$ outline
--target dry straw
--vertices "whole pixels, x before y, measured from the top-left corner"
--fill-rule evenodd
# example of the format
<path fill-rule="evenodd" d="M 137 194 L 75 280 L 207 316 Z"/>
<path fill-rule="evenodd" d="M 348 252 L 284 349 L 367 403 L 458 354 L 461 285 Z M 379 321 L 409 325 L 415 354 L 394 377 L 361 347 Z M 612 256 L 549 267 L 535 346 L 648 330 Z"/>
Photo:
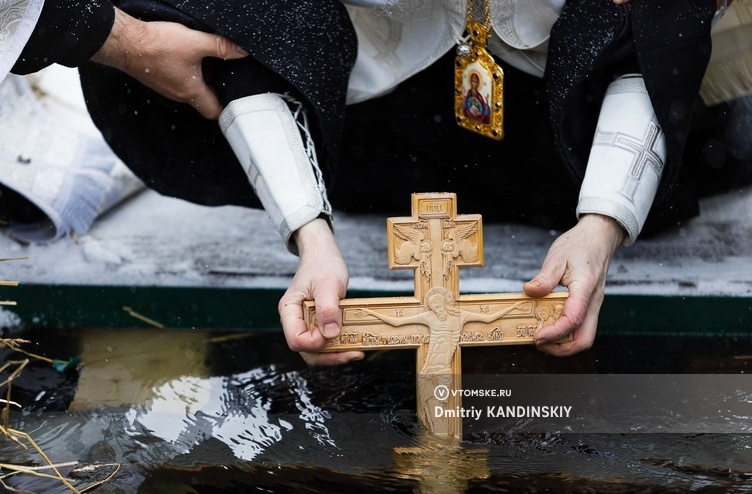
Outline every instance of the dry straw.
<path fill-rule="evenodd" d="M 58 469 L 73 466 L 78 462 L 59 463 L 55 465 L 29 434 L 10 427 L 10 416 L 11 408 L 22 406 L 11 399 L 13 381 L 20 375 L 32 359 L 52 363 L 59 362 L 30 352 L 23 349 L 22 345 L 30 343 L 29 340 L 0 338 L 0 348 L 5 347 L 13 352 L 22 354 L 26 357 L 18 360 L 7 360 L 0 368 L 0 376 L 6 376 L 0 383 L 0 391 L 5 387 L 5 398 L 0 398 L 1 413 L 0 428 L 0 444 L 4 441 L 10 442 L 25 450 L 33 450 L 41 459 L 44 464 L 37 466 L 17 465 L 4 463 L 0 463 L 0 487 L 7 492 L 30 492 L 12 487 L 5 482 L 13 476 L 21 474 L 31 475 L 42 478 L 49 478 L 58 481 L 72 492 L 78 494 L 89 491 L 109 481 L 116 475 L 120 468 L 120 464 L 112 463 L 80 466 L 71 470 L 70 474 L 88 474 L 104 470 L 111 470 L 104 479 L 85 486 L 73 485 L 77 482 L 65 477 Z M 18 282 L 0 281 L 0 286 L 18 286 Z M 0 305 L 16 305 L 16 301 L 0 301 Z M 0 259 L 0 262 L 11 260 L 23 260 L 27 258 Z"/>

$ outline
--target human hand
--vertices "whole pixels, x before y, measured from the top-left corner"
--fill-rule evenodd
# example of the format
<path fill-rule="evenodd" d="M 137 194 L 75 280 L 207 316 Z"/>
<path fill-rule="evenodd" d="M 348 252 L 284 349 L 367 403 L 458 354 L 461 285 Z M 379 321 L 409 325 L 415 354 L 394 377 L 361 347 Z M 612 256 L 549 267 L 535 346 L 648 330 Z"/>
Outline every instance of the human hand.
<path fill-rule="evenodd" d="M 582 215 L 574 227 L 555 240 L 549 250 L 540 272 L 530 281 L 523 286 L 527 296 L 540 297 L 550 294 L 559 283 L 570 290 L 561 315 L 553 325 L 545 327 L 536 332 L 535 342 L 539 349 L 556 356 L 564 356 L 571 355 L 590 348 L 594 341 L 600 309 L 604 298 L 606 277 L 611 258 L 616 249 L 623 243 L 626 233 L 613 218 L 596 214 Z M 570 334 L 574 335 L 571 342 L 555 343 Z"/>
<path fill-rule="evenodd" d="M 202 71 L 202 58 L 215 57 L 228 60 L 243 58 L 249 54 L 227 38 L 190 29 L 178 23 L 166 22 L 142 22 L 116 8 L 113 29 L 104 44 L 94 56 L 93 61 L 117 68 L 169 99 L 192 105 L 203 117 L 216 120 L 223 109 L 213 91 L 205 84 Z"/>
<path fill-rule="evenodd" d="M 278 308 L 285 337 L 291 350 L 298 352 L 309 365 L 338 365 L 364 358 L 363 352 L 355 351 L 328 353 L 315 353 L 324 348 L 327 340 L 338 337 L 342 326 L 342 312 L 339 308 L 339 300 L 345 296 L 349 276 L 347 267 L 328 224 L 322 219 L 316 219 L 297 230 L 294 236 L 300 255 L 300 262 L 296 273 L 290 286 L 279 302 Z M 303 300 L 315 300 L 317 326 L 313 331 L 309 330 L 303 318 Z"/>

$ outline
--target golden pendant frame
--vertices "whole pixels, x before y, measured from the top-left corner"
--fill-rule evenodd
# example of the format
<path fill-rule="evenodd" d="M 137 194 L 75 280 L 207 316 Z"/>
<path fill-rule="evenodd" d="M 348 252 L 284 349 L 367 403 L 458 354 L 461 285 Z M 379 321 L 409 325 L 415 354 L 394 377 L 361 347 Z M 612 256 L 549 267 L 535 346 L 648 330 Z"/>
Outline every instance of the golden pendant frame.
<path fill-rule="evenodd" d="M 457 124 L 463 128 L 496 140 L 501 140 L 504 136 L 503 124 L 504 120 L 504 106 L 503 95 L 504 75 L 502 70 L 485 48 L 490 34 L 490 29 L 481 23 L 469 20 L 467 28 L 472 40 L 470 54 L 464 57 L 458 55 L 455 60 L 455 115 Z M 489 117 L 487 122 L 482 122 L 465 114 L 465 104 L 467 89 L 470 85 L 468 81 L 470 73 L 478 73 L 482 84 L 490 85 Z"/>

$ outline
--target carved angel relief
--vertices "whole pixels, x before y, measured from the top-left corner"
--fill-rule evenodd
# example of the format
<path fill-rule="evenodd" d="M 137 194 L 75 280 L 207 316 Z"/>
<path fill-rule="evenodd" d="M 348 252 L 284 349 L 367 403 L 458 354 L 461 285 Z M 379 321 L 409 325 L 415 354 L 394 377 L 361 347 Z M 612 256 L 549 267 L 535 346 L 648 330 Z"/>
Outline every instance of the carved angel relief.
<path fill-rule="evenodd" d="M 443 258 L 443 276 L 446 277 L 451 274 L 454 261 L 459 258 L 466 263 L 470 264 L 479 261 L 479 244 L 468 239 L 478 230 L 478 222 L 473 222 L 452 227 L 454 222 L 447 222 L 451 228 L 445 231 L 441 247 Z"/>
<path fill-rule="evenodd" d="M 394 263 L 401 265 L 408 265 L 413 259 L 419 263 L 419 271 L 422 276 L 426 277 L 429 282 L 431 277 L 431 267 L 430 258 L 433 251 L 432 245 L 426 236 L 427 229 L 418 229 L 415 224 L 410 226 L 398 224 L 394 226 L 394 235 L 405 241 L 396 247 L 394 253 Z"/>

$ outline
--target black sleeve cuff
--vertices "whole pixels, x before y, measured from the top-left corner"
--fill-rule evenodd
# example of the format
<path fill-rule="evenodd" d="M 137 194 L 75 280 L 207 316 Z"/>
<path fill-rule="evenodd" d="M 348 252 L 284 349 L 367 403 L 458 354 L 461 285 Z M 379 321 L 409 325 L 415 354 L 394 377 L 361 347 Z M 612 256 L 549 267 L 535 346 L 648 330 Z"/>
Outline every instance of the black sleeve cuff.
<path fill-rule="evenodd" d="M 15 74 L 25 74 L 37 71 L 52 64 L 57 63 L 71 67 L 78 66 L 90 59 L 101 47 L 111 32 L 115 16 L 114 8 L 108 0 L 46 0 L 40 18 L 30 38 L 12 70 Z"/>

